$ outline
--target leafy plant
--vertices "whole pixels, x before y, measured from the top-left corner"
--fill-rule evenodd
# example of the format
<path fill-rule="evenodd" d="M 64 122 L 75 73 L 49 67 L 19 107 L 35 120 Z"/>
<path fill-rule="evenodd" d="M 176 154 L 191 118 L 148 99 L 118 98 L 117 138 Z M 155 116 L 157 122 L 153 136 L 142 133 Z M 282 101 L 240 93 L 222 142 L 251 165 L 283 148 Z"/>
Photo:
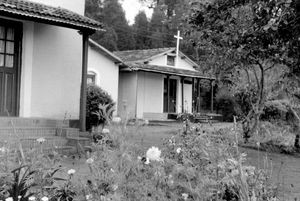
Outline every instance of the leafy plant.
<path fill-rule="evenodd" d="M 86 117 L 87 123 L 87 130 L 89 130 L 94 126 L 104 125 L 107 121 L 107 118 L 103 115 L 106 114 L 110 119 L 112 115 L 112 111 L 114 111 L 114 106 L 115 104 L 112 99 L 110 95 L 105 91 L 99 87 L 95 85 L 88 85 L 87 90 L 87 106 L 86 104 L 87 109 L 87 113 Z"/>

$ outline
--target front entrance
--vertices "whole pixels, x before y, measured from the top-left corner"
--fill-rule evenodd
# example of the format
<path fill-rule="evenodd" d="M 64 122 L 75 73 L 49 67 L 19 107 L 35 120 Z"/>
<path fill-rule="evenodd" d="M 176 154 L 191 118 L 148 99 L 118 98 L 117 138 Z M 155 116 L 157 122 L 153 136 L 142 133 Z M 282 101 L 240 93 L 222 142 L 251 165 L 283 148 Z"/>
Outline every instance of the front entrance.
<path fill-rule="evenodd" d="M 164 78 L 164 108 L 163 112 L 166 113 L 176 113 L 176 106 L 177 86 L 177 80 L 175 79 Z"/>
<path fill-rule="evenodd" d="M 0 116 L 18 116 L 19 82 L 19 55 L 20 43 L 21 39 L 20 24 L 0 19 Z"/>

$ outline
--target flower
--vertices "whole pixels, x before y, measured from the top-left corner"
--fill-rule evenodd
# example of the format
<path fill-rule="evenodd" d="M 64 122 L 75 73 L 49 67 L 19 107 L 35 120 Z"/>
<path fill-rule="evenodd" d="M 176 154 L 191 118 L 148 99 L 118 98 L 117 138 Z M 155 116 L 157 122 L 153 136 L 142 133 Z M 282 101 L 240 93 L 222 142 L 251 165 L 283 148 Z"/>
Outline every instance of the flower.
<path fill-rule="evenodd" d="M 258 142 L 256 143 L 257 147 L 260 147 L 260 142 Z"/>
<path fill-rule="evenodd" d="M 112 122 L 117 123 L 119 123 L 123 120 L 119 117 L 113 117 Z"/>
<path fill-rule="evenodd" d="M 187 200 L 189 195 L 186 193 L 182 193 L 182 196 L 184 200 Z"/>
<path fill-rule="evenodd" d="M 49 198 L 45 196 L 41 198 L 41 201 L 48 201 L 49 199 Z"/>
<path fill-rule="evenodd" d="M 149 125 L 149 120 L 144 120 L 144 125 Z"/>
<path fill-rule="evenodd" d="M 106 134 L 110 133 L 109 129 L 105 128 L 102 130 L 103 135 L 104 134 Z"/>
<path fill-rule="evenodd" d="M 0 152 L 5 153 L 5 152 L 9 152 L 9 150 L 7 148 L 3 147 L 1 147 L 0 150 Z"/>
<path fill-rule="evenodd" d="M 118 185 L 112 185 L 112 190 L 115 191 L 118 189 Z"/>
<path fill-rule="evenodd" d="M 77 172 L 73 169 L 69 169 L 67 173 L 70 175 L 76 174 L 74 173 Z"/>
<path fill-rule="evenodd" d="M 143 163 L 147 165 L 151 163 L 150 162 L 149 158 L 146 158 L 146 161 Z"/>
<path fill-rule="evenodd" d="M 41 137 L 41 138 L 36 139 L 37 142 L 41 144 L 45 142 L 46 140 L 46 139 Z"/>
<path fill-rule="evenodd" d="M 90 158 L 86 160 L 87 165 L 88 164 L 92 164 L 94 161 L 94 159 L 92 158 Z"/>
<path fill-rule="evenodd" d="M 176 149 L 176 152 L 179 154 L 181 152 L 181 148 L 180 147 Z"/>
<path fill-rule="evenodd" d="M 4 200 L 6 201 L 13 201 L 13 198 L 11 197 L 9 197 Z"/>
<path fill-rule="evenodd" d="M 33 196 L 31 196 L 27 199 L 30 201 L 35 201 L 37 199 Z"/>
<path fill-rule="evenodd" d="M 149 148 L 146 153 L 146 158 L 150 160 L 157 161 L 161 161 L 162 159 L 160 158 L 161 152 L 158 148 L 153 146 L 154 147 Z"/>
<path fill-rule="evenodd" d="M 92 195 L 90 194 L 88 195 L 86 195 L 86 200 L 88 200 L 92 199 Z"/>
<path fill-rule="evenodd" d="M 138 160 L 142 160 L 142 157 L 140 156 L 137 157 Z"/>

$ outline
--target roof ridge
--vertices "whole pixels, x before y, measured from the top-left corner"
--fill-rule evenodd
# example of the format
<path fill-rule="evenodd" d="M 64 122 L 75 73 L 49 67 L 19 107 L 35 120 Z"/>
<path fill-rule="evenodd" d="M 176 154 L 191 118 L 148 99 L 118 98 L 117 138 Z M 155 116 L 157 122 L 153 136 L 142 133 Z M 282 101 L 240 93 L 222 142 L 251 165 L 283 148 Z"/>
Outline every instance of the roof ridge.
<path fill-rule="evenodd" d="M 139 51 L 145 51 L 154 50 L 158 50 L 171 49 L 176 47 L 164 47 L 162 48 L 156 48 L 144 49 L 140 49 L 128 50 L 114 51 L 112 52 L 124 52 Z"/>

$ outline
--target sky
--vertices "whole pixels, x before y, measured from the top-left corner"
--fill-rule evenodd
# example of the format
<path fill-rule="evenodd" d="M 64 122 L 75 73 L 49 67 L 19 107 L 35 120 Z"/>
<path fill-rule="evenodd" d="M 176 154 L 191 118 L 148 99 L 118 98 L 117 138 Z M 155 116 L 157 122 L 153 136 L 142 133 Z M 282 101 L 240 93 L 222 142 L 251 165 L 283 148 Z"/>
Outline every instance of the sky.
<path fill-rule="evenodd" d="M 145 11 L 148 18 L 150 19 L 152 14 L 153 10 L 148 8 L 146 5 L 142 5 L 139 1 L 140 0 L 122 0 L 121 3 L 126 13 L 126 17 L 129 22 L 129 24 L 133 24 L 134 23 L 134 19 L 136 15 L 137 15 L 140 10 L 144 10 Z"/>

